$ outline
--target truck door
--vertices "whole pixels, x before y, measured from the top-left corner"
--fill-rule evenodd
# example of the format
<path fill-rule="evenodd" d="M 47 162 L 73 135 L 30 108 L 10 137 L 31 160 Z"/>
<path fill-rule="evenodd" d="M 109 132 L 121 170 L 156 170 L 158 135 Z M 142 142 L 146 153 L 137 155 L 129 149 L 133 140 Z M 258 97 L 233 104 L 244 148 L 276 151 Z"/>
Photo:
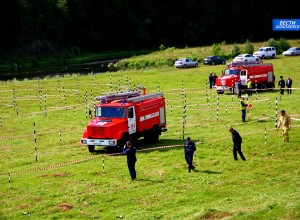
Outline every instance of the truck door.
<path fill-rule="evenodd" d="M 135 110 L 134 106 L 132 106 L 128 108 L 128 128 L 129 134 L 137 133 L 136 132 L 136 117 Z"/>
<path fill-rule="evenodd" d="M 273 83 L 274 79 L 273 74 L 273 72 L 268 72 L 268 83 Z"/>
<path fill-rule="evenodd" d="M 248 71 L 245 69 L 244 69 L 240 71 L 240 77 L 241 83 L 243 86 L 247 86 L 247 77 L 248 73 L 247 75 Z"/>

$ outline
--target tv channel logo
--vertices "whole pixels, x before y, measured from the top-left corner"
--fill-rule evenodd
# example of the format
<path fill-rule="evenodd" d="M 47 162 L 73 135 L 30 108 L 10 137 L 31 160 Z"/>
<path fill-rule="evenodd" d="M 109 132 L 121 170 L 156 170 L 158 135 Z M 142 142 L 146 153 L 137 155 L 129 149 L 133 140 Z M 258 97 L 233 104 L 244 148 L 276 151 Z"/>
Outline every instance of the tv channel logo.
<path fill-rule="evenodd" d="M 273 19 L 272 22 L 272 30 L 275 31 L 300 31 L 300 19 Z"/>

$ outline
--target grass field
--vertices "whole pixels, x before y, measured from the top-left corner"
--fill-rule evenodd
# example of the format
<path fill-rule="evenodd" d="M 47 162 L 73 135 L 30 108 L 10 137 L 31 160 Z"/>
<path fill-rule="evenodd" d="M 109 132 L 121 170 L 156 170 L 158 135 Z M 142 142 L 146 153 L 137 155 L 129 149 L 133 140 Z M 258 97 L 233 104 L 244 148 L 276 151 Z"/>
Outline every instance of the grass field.
<path fill-rule="evenodd" d="M 277 81 L 282 74 L 285 80 L 289 75 L 293 80 L 293 94 L 280 96 L 278 90 L 254 93 L 251 102 L 253 106 L 252 111 L 247 113 L 247 122 L 242 124 L 238 97 L 229 93 L 218 96 L 215 91 L 206 90 L 209 72 L 220 74 L 224 66 L 201 66 L 197 68 L 185 69 L 166 68 L 83 75 L 75 74 L 58 77 L 18 81 L 14 80 L 0 83 L 0 138 L 1 142 L 0 189 L 0 219 L 166 219 L 300 219 L 300 131 L 300 57 L 285 57 L 279 56 L 275 59 L 264 61 L 273 63 Z M 167 105 L 167 132 L 163 133 L 158 144 L 145 146 L 141 140 L 137 155 L 137 181 L 131 181 L 124 156 L 110 156 L 101 148 L 99 153 L 90 154 L 86 148 L 80 145 L 80 139 L 89 119 L 86 112 L 86 99 L 89 107 L 93 105 L 93 97 L 105 92 L 135 87 L 138 85 L 146 86 L 148 93 L 159 91 L 164 93 Z M 278 101 L 278 111 L 284 109 L 291 115 L 293 127 L 290 131 L 290 143 L 283 143 L 280 130 L 275 131 L 276 97 Z M 178 147 L 172 145 L 182 145 L 188 135 L 196 142 L 197 152 L 193 162 L 197 171 L 188 173 L 184 158 L 182 146 Z M 231 136 L 228 129 L 232 125 L 243 137 L 242 149 L 248 161 L 233 161 Z M 184 95 L 187 103 L 186 123 L 183 127 Z M 170 146 L 167 148 L 158 148 L 162 146 Z M 36 145 L 34 136 L 36 130 Z"/>

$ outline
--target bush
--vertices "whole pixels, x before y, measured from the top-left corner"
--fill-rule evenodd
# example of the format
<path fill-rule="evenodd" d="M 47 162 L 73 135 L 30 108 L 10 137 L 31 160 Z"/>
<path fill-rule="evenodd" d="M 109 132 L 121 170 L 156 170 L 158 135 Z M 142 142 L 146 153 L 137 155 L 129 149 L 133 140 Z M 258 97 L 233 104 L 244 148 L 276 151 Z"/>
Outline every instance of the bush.
<path fill-rule="evenodd" d="M 244 49 L 245 53 L 252 54 L 253 54 L 254 50 L 254 46 L 252 44 L 248 39 L 245 43 Z"/>
<path fill-rule="evenodd" d="M 162 51 L 166 50 L 168 48 L 162 44 L 159 46 L 159 50 Z"/>
<path fill-rule="evenodd" d="M 241 52 L 240 47 L 235 43 L 234 43 L 231 50 L 231 57 L 235 57 L 239 55 Z"/>
<path fill-rule="evenodd" d="M 286 39 L 282 38 L 281 37 L 278 41 L 278 52 L 276 53 L 283 53 L 281 52 L 285 51 L 291 47 L 291 46 L 287 41 Z"/>
<path fill-rule="evenodd" d="M 267 44 L 266 46 L 273 47 L 275 47 L 277 51 L 281 48 L 278 48 L 278 44 L 276 40 L 272 38 L 271 38 L 267 41 L 266 45 Z"/>
<path fill-rule="evenodd" d="M 219 44 L 213 44 L 212 47 L 212 54 L 218 56 L 222 55 L 221 54 L 221 45 Z"/>

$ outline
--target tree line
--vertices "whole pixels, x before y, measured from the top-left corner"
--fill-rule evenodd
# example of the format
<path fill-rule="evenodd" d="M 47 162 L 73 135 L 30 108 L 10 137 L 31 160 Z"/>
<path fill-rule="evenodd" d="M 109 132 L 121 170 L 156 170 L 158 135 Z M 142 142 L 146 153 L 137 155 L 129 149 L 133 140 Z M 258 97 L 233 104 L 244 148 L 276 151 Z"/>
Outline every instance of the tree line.
<path fill-rule="evenodd" d="M 155 0 L 60 0 L 11 0 L 9 1 L 2 1 L 0 11 L 0 25 L 1 29 L 0 42 L 0 52 L 13 51 L 27 51 L 35 54 L 48 53 L 58 53 L 62 50 L 67 49 L 78 51 L 92 51 L 131 50 L 157 48 L 161 45 L 169 47 L 202 46 L 225 41 L 229 43 L 251 41 L 261 41 L 272 37 L 299 38 L 299 32 L 272 32 L 272 18 L 297 18 L 297 7 L 293 7 L 287 2 L 268 0 L 263 1 L 259 0 L 248 1 L 193 0 L 180 1 L 176 0 L 165 0 L 161 1 Z"/>

